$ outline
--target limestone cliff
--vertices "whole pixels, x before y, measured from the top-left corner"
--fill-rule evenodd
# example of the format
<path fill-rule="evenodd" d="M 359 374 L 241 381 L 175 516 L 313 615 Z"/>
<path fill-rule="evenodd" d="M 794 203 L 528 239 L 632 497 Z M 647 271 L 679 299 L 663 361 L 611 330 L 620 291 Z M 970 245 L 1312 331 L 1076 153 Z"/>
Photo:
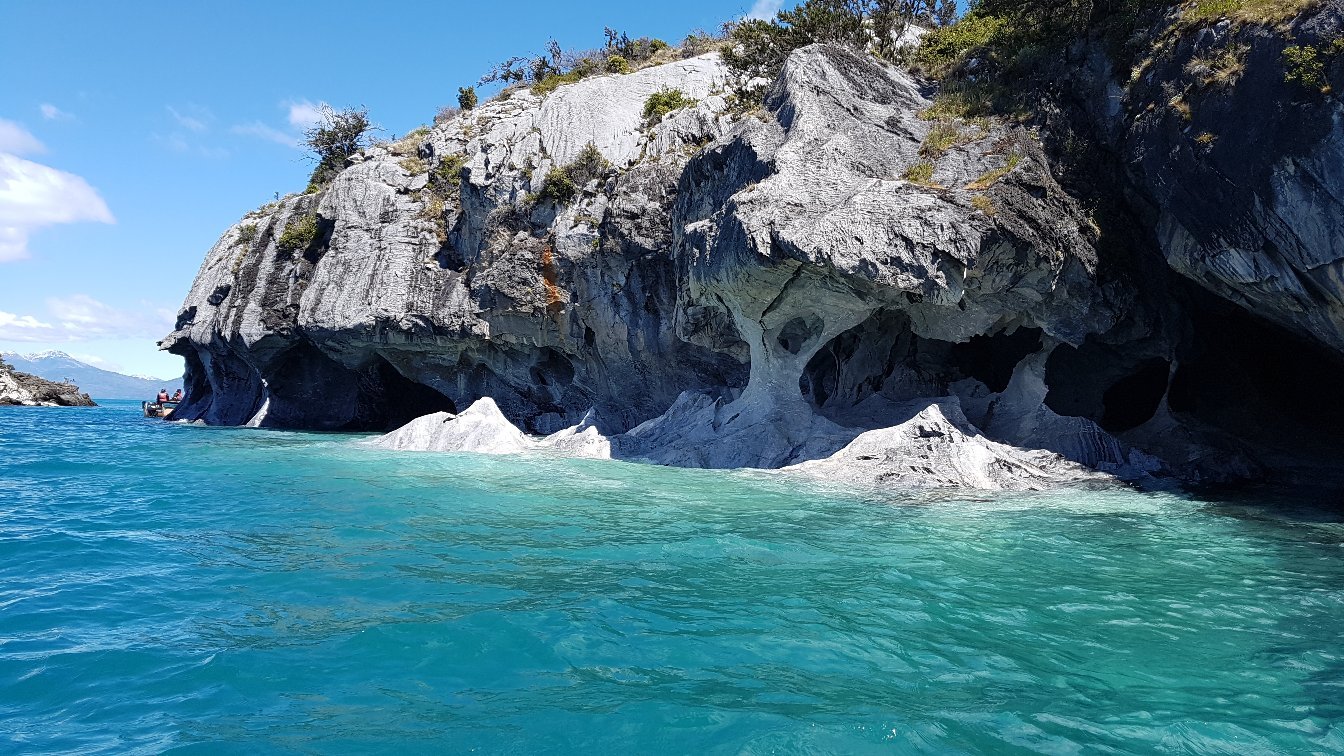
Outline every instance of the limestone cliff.
<path fill-rule="evenodd" d="M 286 198 L 244 217 L 209 252 L 165 347 L 187 359 L 187 399 L 176 415 L 209 423 L 331 429 L 387 429 L 438 412 L 390 444 L 460 449 L 494 411 L 527 432 L 621 457 L 681 465 L 828 468 L 816 460 L 882 461 L 881 471 L 854 475 L 878 484 L 942 478 L 968 485 L 1021 488 L 1092 477 L 1089 467 L 1130 476 L 1232 481 L 1291 469 L 1296 449 L 1266 443 L 1260 422 L 1275 406 L 1250 398 L 1238 423 L 1190 383 L 1285 344 L 1283 327 L 1317 340 L 1303 352 L 1329 375 L 1342 374 L 1329 300 L 1341 293 L 1333 267 L 1338 257 L 1339 124 L 1310 132 L 1314 141 L 1264 144 L 1239 167 L 1265 178 L 1249 188 L 1232 178 L 1223 191 L 1240 198 L 1242 243 L 1234 252 L 1210 252 L 1227 215 L 1180 198 L 1198 193 L 1205 156 L 1146 157 L 1187 136 L 1146 123 L 1140 87 L 1117 107 L 1105 61 L 1080 67 L 1068 126 L 1098 145 L 1094 169 L 1112 178 L 1083 188 L 1038 131 L 999 121 L 963 123 L 950 138 L 921 117 L 937 87 L 895 67 L 843 48 L 816 45 L 793 52 L 760 109 L 739 113 L 724 94 L 726 72 L 715 54 L 563 86 L 542 97 L 520 89 L 404 142 L 367 149 L 321 193 Z M 573 164 L 589 144 L 611 165 L 560 202 L 540 190 L 550 169 Z M 649 124 L 641 112 L 650 93 L 677 88 L 695 103 Z M 302 248 L 279 244 L 285 230 L 312 217 L 316 230 Z M 1239 345 L 1210 335 L 1220 318 L 1254 331 Z M 1314 276 L 1289 296 L 1282 281 L 1293 259 Z M 486 445 L 524 448 L 531 441 L 505 433 Z M 1237 391 L 1235 369 L 1212 395 Z M 488 396 L 492 411 L 461 412 Z M 1096 194 L 1114 211 L 1098 219 Z"/>
<path fill-rule="evenodd" d="M 96 406 L 88 394 L 82 393 L 72 384 L 54 382 L 16 370 L 11 366 L 0 359 L 0 405 L 41 406 Z"/>

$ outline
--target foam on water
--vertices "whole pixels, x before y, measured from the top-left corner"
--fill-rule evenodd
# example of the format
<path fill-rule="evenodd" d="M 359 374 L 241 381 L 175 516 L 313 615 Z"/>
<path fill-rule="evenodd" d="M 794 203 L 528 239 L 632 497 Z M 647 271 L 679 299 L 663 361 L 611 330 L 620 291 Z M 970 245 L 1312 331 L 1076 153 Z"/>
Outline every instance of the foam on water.
<path fill-rule="evenodd" d="M 359 446 L 348 436 L 184 427 L 140 419 L 137 404 L 115 403 L 96 409 L 0 408 L 0 751 L 39 752 L 594 752 L 1136 751 L 1265 752 L 1344 750 L 1344 528 L 1333 514 L 1120 490 L 1024 495 L 898 493 L 879 499 L 801 485 L 779 475 L 672 469 L 613 462 L 383 452 Z"/>

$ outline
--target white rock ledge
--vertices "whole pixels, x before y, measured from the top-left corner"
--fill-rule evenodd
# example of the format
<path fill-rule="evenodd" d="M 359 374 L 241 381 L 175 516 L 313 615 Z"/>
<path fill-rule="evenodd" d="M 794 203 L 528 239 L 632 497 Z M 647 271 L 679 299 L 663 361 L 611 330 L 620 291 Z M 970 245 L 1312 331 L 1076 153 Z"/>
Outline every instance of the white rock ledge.
<path fill-rule="evenodd" d="M 918 488 L 964 488 L 986 490 L 1038 490 L 1080 484 L 1113 483 L 1115 478 L 1070 461 L 1053 451 L 1022 449 L 990 440 L 968 421 L 956 396 L 917 401 L 906 406 L 906 420 L 890 427 L 868 430 L 840 427 L 815 415 L 805 426 L 820 434 L 820 444 L 802 444 L 815 450 L 841 448 L 837 451 L 786 466 L 775 466 L 779 471 L 867 489 Z M 699 402 L 688 396 L 659 421 L 660 431 L 653 440 L 637 430 L 610 438 L 602 434 L 589 415 L 581 423 L 544 437 L 529 437 L 511 423 L 491 398 L 481 398 L 460 414 L 441 412 L 417 418 L 401 428 L 365 443 L 390 450 L 502 454 L 545 453 L 574 458 L 619 459 L 697 467 L 724 466 L 695 460 L 676 450 L 690 442 L 709 448 L 716 446 L 699 423 L 687 422 L 681 435 L 667 427 L 673 419 L 688 420 L 686 405 L 705 410 L 715 403 L 704 396 Z M 732 443 L 739 449 L 738 459 L 772 458 L 773 449 L 755 448 L 745 434 L 733 433 Z M 759 446 L 770 447 L 774 438 L 797 437 L 797 427 L 758 428 Z M 777 420 L 781 424 L 796 425 L 792 418 Z M 838 434 L 853 437 L 846 444 Z"/>

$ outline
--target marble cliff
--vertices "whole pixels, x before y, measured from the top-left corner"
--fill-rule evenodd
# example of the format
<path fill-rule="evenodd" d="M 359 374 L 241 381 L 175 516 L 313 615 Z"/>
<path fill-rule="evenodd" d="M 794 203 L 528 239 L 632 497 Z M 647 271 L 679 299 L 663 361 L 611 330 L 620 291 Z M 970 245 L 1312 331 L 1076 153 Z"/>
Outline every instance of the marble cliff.
<path fill-rule="evenodd" d="M 1110 478 L 1211 482 L 1318 479 L 1340 450 L 1339 411 L 1320 400 L 1344 375 L 1344 111 L 1333 93 L 1304 99 L 1282 76 L 1283 35 L 1223 24 L 1188 33 L 1130 82 L 1119 82 L 1102 49 L 1080 46 L 1053 108 L 1031 127 L 1005 120 L 962 124 L 934 150 L 925 118 L 938 84 L 846 48 L 816 44 L 793 52 L 758 109 L 731 108 L 726 70 L 716 53 L 583 80 L 539 96 L 523 88 L 401 141 L 365 149 L 321 192 L 287 197 L 244 216 L 208 253 L 164 347 L 186 359 L 187 398 L 177 416 L 211 424 L 340 430 L 397 430 L 381 442 L 393 448 L 569 453 L 703 467 L 783 468 L 872 484 L 1022 488 Z M 1195 86 L 1192 61 L 1234 43 L 1251 50 L 1241 79 L 1218 89 Z M 572 196 L 557 200 L 540 190 L 550 169 L 591 158 L 590 144 L 605 161 Z M 1296 19 L 1302 35 L 1339 35 L 1338 2 Z M 642 113 L 649 95 L 674 88 L 694 102 L 652 123 Z M 302 248 L 279 244 L 286 228 L 316 223 Z M 1167 105 L 1173 87 L 1184 88 L 1189 115 Z"/>

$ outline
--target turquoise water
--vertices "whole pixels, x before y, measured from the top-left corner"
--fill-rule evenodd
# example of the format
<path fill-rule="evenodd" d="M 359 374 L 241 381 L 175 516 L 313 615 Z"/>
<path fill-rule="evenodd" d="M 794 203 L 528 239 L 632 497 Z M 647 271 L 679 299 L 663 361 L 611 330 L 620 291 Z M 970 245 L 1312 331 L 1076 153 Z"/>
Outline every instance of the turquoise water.
<path fill-rule="evenodd" d="M 140 418 L 138 405 L 122 402 L 95 409 L 0 408 L 0 753 L 656 752 L 734 753 L 1047 752 L 1271 753 L 1344 750 L 1344 527 L 1334 515 L 1121 491 L 1023 496 L 915 495 L 883 502 L 798 487 L 770 475 L 679 470 L 618 463 L 383 453 L 356 446 L 348 436 L 180 427 Z"/>

